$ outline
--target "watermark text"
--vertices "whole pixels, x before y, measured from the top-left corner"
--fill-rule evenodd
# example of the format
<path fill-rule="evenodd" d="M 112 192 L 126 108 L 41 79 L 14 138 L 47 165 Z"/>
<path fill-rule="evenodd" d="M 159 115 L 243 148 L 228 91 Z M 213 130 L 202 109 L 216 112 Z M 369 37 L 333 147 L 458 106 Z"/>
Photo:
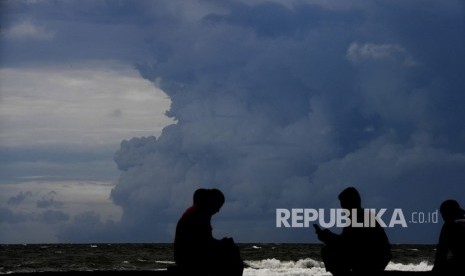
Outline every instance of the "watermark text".
<path fill-rule="evenodd" d="M 334 208 L 327 210 L 323 209 L 301 208 L 286 209 L 284 208 L 278 208 L 276 211 L 276 227 L 295 228 L 308 228 L 312 224 L 317 223 L 322 227 L 326 228 L 337 227 L 375 227 L 378 225 L 382 227 L 408 227 L 407 221 L 402 208 L 394 208 L 391 213 L 387 208 L 375 209 L 353 209 L 351 210 L 339 208 Z M 408 223 L 418 224 L 429 223 L 438 223 L 438 210 L 431 212 L 412 212 Z"/>

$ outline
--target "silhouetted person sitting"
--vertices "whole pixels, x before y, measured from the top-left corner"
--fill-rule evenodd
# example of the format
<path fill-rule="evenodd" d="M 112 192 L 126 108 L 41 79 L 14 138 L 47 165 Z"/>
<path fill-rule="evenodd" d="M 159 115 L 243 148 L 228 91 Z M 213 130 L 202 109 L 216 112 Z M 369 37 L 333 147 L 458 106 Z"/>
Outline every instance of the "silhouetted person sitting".
<path fill-rule="evenodd" d="M 223 193 L 217 189 L 197 189 L 194 194 L 194 202 L 192 206 L 186 210 L 178 222 L 176 229 L 174 245 L 174 259 L 179 268 L 187 275 L 203 275 L 207 276 L 226 275 L 242 275 L 243 269 L 243 263 L 240 257 L 239 249 L 235 244 L 232 238 L 225 238 L 218 240 L 212 237 L 211 217 L 219 211 L 225 201 Z"/>
<path fill-rule="evenodd" d="M 441 231 L 437 248 L 433 270 L 438 275 L 465 275 L 465 210 L 461 209 L 457 201 L 453 200 L 445 200 L 440 207 L 440 211 L 444 221 L 444 224 Z M 449 253 L 451 253 L 451 257 L 447 258 Z"/>
<path fill-rule="evenodd" d="M 344 227 L 342 233 L 339 235 L 333 233 L 327 229 L 316 231 L 319 239 L 326 244 L 322 250 L 322 258 L 325 264 L 326 270 L 330 272 L 334 275 L 349 275 L 352 273 L 362 275 L 372 275 L 383 271 L 391 258 L 390 244 L 387 236 L 383 228 L 377 222 L 375 227 L 354 227 L 351 225 Z M 350 211 L 349 219 L 354 220 L 353 209 L 357 212 L 357 220 L 360 224 L 364 222 L 364 210 L 361 206 L 361 199 L 357 190 L 353 187 L 349 187 L 342 192 L 339 196 L 341 207 Z"/>

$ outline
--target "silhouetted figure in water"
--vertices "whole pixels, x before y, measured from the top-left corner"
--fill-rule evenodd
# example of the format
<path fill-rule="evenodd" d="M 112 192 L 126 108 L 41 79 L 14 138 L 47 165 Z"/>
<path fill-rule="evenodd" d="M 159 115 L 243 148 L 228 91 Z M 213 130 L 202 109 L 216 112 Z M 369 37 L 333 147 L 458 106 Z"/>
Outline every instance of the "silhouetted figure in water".
<path fill-rule="evenodd" d="M 381 272 L 384 270 L 391 258 L 390 244 L 387 236 L 383 228 L 377 222 L 375 227 L 352 227 L 351 225 L 344 227 L 340 235 L 332 233 L 329 229 L 320 230 L 316 225 L 318 238 L 326 244 L 322 250 L 322 258 L 325 264 L 326 270 L 330 272 L 334 275 L 347 275 L 351 273 L 357 273 L 363 275 L 369 275 Z M 361 199 L 357 189 L 350 187 L 343 191 L 339 196 L 341 207 L 350 211 L 349 219 L 354 220 L 355 216 L 353 209 L 357 212 L 356 217 L 358 222 L 364 223 L 364 210 L 361 206 Z"/>
<path fill-rule="evenodd" d="M 438 275 L 465 275 L 465 211 L 459 205 L 457 201 L 453 200 L 445 200 L 440 207 L 440 211 L 445 224 L 442 227 L 437 248 L 433 270 Z M 450 258 L 448 258 L 448 253 L 452 254 Z"/>
<path fill-rule="evenodd" d="M 211 217 L 219 211 L 225 201 L 223 193 L 217 189 L 197 189 L 194 194 L 194 202 L 192 206 L 186 210 L 178 222 L 176 229 L 174 245 L 174 258 L 176 263 L 180 269 L 189 275 L 219 276 L 226 275 L 231 276 L 242 275 L 244 266 L 240 256 L 239 248 L 235 244 L 232 238 L 225 238 L 218 240 L 212 237 Z"/>

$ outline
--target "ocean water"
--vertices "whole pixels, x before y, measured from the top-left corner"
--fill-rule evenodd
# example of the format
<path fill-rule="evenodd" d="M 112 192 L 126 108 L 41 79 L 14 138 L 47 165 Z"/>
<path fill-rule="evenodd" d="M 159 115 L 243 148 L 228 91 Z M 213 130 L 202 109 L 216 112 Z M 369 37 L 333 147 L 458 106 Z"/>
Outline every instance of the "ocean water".
<path fill-rule="evenodd" d="M 163 270 L 174 264 L 172 244 L 33 244 L 29 245 L 0 245 L 0 275 L 15 272 L 102 270 Z M 242 258 L 248 266 L 244 272 L 244 276 L 266 275 L 271 276 L 278 275 L 282 276 L 329 275 L 325 270 L 320 257 L 321 244 L 240 244 Z M 434 257 L 434 245 L 394 245 L 392 249 L 393 258 L 386 270 L 422 271 L 431 270 Z"/>

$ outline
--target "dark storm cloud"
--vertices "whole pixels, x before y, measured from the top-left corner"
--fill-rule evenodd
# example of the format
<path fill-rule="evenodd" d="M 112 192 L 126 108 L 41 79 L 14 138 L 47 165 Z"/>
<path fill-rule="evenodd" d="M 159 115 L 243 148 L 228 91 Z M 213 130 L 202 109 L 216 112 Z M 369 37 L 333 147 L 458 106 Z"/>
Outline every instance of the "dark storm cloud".
<path fill-rule="evenodd" d="M 36 5 L 12 4 L 4 28 L 10 36 L 2 46 L 12 54 L 1 58 L 5 64 L 52 62 L 70 62 L 82 59 L 113 59 L 134 62 L 141 75 L 163 89 L 173 102 L 167 114 L 176 120 L 176 124 L 165 127 L 160 137 L 134 138 L 123 141 L 114 159 L 122 173 L 111 195 L 113 202 L 124 209 L 121 222 L 104 221 L 96 212 L 84 213 L 71 219 L 60 235 L 62 241 L 171 241 L 177 217 L 190 204 L 193 191 L 198 187 L 218 187 L 226 193 L 227 202 L 215 223 L 215 235 L 232 235 L 239 241 L 309 241 L 309 232 L 285 231 L 274 228 L 275 208 L 307 207 L 312 208 L 337 207 L 337 193 L 349 184 L 359 187 L 366 207 L 401 207 L 407 210 L 434 210 L 443 199 L 464 194 L 465 164 L 465 117 L 464 110 L 465 33 L 463 1 L 391 1 L 387 2 L 369 1 L 352 5 L 346 0 L 343 5 L 300 1 L 283 5 L 273 1 L 250 4 L 243 1 L 113 1 L 46 2 L 38 1 Z M 436 239 L 435 225 L 421 227 L 422 236 L 411 230 L 391 231 L 396 242 L 432 242 Z M 3 210 L 4 217 L 12 217 L 8 210 Z M 18 34 L 26 35 L 29 39 L 19 39 Z"/>
<path fill-rule="evenodd" d="M 69 215 L 61 211 L 51 210 L 47 210 L 40 214 L 40 215 L 39 219 L 45 223 L 50 224 L 54 224 L 69 220 Z"/>
<path fill-rule="evenodd" d="M 99 214 L 93 211 L 87 211 L 77 215 L 72 218 L 71 223 L 62 228 L 57 235 L 60 241 L 65 242 L 79 242 L 83 243 L 94 242 L 113 242 L 118 241 L 113 237 L 117 236 L 121 238 L 121 234 L 118 230 L 118 226 L 111 222 L 102 223 L 101 218 Z"/>
<path fill-rule="evenodd" d="M 305 36 L 309 29 L 314 29 L 326 25 L 336 25 L 349 22 L 352 25 L 359 24 L 364 16 L 361 12 L 355 11 L 347 12 L 330 11 L 315 5 L 297 4 L 290 8 L 286 7 L 281 4 L 269 1 L 252 6 L 245 4 L 236 4 L 229 14 L 211 14 L 205 17 L 206 22 L 230 24 L 252 29 L 258 37 L 291 37 L 297 35 L 301 35 Z"/>
<path fill-rule="evenodd" d="M 152 30 L 150 43 L 155 62 L 138 64 L 141 75 L 159 85 L 171 97 L 172 105 L 168 114 L 177 120 L 177 124 L 165 128 L 160 138 L 135 138 L 123 142 L 115 160 L 123 173 L 112 193 L 113 201 L 124 208 L 123 225 L 131 225 L 138 235 L 148 240 L 167 240 L 172 233 L 176 218 L 190 202 L 192 192 L 199 186 L 214 186 L 224 190 L 227 198 L 218 231 L 236 235 L 243 241 L 269 240 L 291 241 L 308 239 L 289 232 L 274 229 L 274 209 L 278 207 L 337 207 L 337 192 L 349 185 L 355 185 L 361 190 L 366 205 L 381 208 L 404 207 L 406 212 L 420 209 L 435 210 L 442 200 L 463 193 L 461 182 L 465 179 L 463 142 L 464 112 L 455 107 L 465 99 L 459 92 L 465 85 L 456 75 L 464 71 L 463 50 L 457 50 L 464 45 L 463 27 L 463 14 L 454 9 L 430 2 L 418 8 L 418 3 L 371 4 L 355 10 L 330 10 L 314 5 L 301 4 L 287 7 L 271 2 L 254 5 L 236 3 L 226 5 L 221 13 L 213 12 L 194 22 L 180 16 L 171 18 L 165 29 L 161 23 Z M 392 231 L 398 241 L 420 240 L 432 242 L 435 238 L 434 225 L 430 226 L 421 239 L 415 238 L 412 230 Z M 453 58 L 450 53 L 451 49 L 459 52 Z"/>
<path fill-rule="evenodd" d="M 4 223 L 7 224 L 14 224 L 34 221 L 35 222 L 46 224 L 58 224 L 56 223 L 64 222 L 69 220 L 69 215 L 63 211 L 51 210 L 46 210 L 42 212 L 38 213 L 32 212 L 16 212 L 8 208 L 0 207 L 0 224 Z"/>
<path fill-rule="evenodd" d="M 20 193 L 15 196 L 10 197 L 7 202 L 8 205 L 13 205 L 15 206 L 21 204 L 27 197 L 32 196 L 32 193 L 28 191 L 24 192 L 21 191 Z"/>
<path fill-rule="evenodd" d="M 144 43 L 141 37 L 145 30 L 144 26 L 150 24 L 151 17 L 146 14 L 148 3 L 141 2 L 125 1 L 118 3 L 111 1 L 62 1 L 58 2 L 44 1 L 31 2 L 27 1 L 2 1 L 2 32 L 0 36 L 2 40 L 2 48 L 0 52 L 3 66 L 33 65 L 38 66 L 45 64 L 69 64 L 70 66 L 83 60 L 116 60 L 130 62 L 139 61 L 146 53 Z"/>
<path fill-rule="evenodd" d="M 50 207 L 54 208 L 58 208 L 62 207 L 64 203 L 56 199 L 57 193 L 54 191 L 52 191 L 46 194 L 47 195 L 42 196 L 42 198 L 36 202 L 36 206 L 39 208 L 50 208 Z"/>
<path fill-rule="evenodd" d="M 34 219 L 34 215 L 32 214 L 20 212 L 16 213 L 11 210 L 11 209 L 3 207 L 0 207 L 0 224 L 5 223 L 10 223 L 12 224 L 19 223 L 30 220 Z"/>

